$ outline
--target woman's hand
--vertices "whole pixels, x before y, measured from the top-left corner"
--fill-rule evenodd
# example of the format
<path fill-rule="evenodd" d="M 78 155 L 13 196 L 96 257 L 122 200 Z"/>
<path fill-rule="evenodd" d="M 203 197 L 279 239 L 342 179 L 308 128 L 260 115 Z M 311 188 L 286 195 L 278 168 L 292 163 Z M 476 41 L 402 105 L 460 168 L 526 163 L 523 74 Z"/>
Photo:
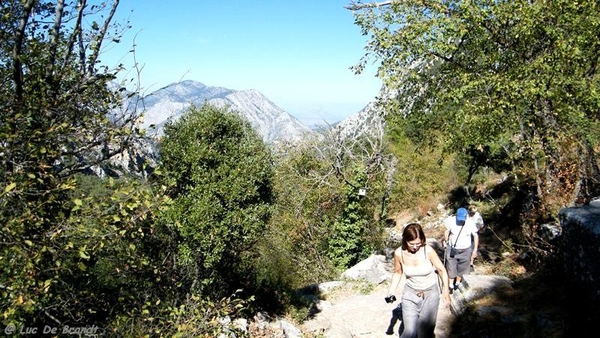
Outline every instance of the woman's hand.
<path fill-rule="evenodd" d="M 447 286 L 442 292 L 442 299 L 446 308 L 449 308 L 451 304 L 451 301 L 449 292 L 449 288 Z"/>

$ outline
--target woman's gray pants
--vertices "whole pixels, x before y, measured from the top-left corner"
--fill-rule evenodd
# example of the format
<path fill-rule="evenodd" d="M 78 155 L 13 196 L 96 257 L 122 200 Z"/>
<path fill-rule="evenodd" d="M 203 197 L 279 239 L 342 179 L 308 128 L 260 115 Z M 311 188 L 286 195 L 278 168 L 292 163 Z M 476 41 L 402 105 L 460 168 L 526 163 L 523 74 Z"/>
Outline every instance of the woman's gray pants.
<path fill-rule="evenodd" d="M 404 328 L 401 338 L 426 338 L 433 337 L 437 319 L 437 315 L 440 297 L 439 286 L 437 284 L 426 290 L 415 290 L 407 286 L 405 288 L 402 299 L 403 318 Z"/>

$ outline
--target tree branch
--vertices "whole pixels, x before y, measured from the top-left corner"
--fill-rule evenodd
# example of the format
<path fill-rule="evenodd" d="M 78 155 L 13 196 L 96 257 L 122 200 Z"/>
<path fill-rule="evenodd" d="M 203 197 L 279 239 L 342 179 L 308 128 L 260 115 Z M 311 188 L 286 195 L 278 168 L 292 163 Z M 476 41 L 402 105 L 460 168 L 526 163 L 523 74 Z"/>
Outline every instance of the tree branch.
<path fill-rule="evenodd" d="M 13 79 L 15 86 L 15 100 L 20 103 L 23 97 L 23 73 L 21 57 L 23 42 L 25 34 L 25 30 L 35 4 L 36 0 L 28 0 L 23 7 L 23 14 L 21 18 L 19 26 L 15 33 L 15 42 L 13 48 Z"/>
<path fill-rule="evenodd" d="M 79 64 L 80 70 L 80 74 L 85 74 L 86 68 L 86 64 L 85 57 L 86 55 L 84 43 L 84 37 L 83 30 L 81 26 L 81 21 L 80 24 L 80 29 L 79 30 L 75 29 L 73 34 L 76 34 L 78 37 L 79 59 L 80 65 Z M 80 4 L 81 6 L 80 11 L 81 9 L 82 12 L 86 5 L 86 0 L 81 0 Z"/>
<path fill-rule="evenodd" d="M 114 0 L 111 10 L 108 16 L 104 22 L 102 29 L 96 37 L 95 45 L 91 57 L 90 55 L 89 73 L 92 74 L 94 73 L 94 68 L 101 49 L 101 46 L 107 31 L 114 15 L 119 4 L 119 0 Z"/>
<path fill-rule="evenodd" d="M 68 63 L 75 47 L 75 43 L 78 37 L 81 30 L 82 21 L 84 14 L 84 9 L 86 5 L 86 0 L 80 0 L 78 8 L 77 19 L 75 25 L 68 42 L 65 55 L 63 62 L 63 67 L 65 67 Z"/>
<path fill-rule="evenodd" d="M 50 54 L 50 58 L 48 64 L 47 63 L 46 77 L 49 78 L 51 77 L 54 70 L 55 63 L 57 52 L 57 47 L 60 37 L 59 35 L 62 22 L 64 6 L 64 0 L 58 0 L 56 6 L 54 23 L 53 28 L 51 35 L 51 39 L 49 47 Z"/>

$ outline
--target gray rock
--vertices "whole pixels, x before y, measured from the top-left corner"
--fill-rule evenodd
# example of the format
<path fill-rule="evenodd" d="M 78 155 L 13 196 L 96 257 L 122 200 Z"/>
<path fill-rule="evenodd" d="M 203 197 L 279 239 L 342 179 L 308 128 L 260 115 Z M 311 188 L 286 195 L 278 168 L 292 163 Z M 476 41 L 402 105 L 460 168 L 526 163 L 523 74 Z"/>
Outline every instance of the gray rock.
<path fill-rule="evenodd" d="M 562 234 L 562 228 L 557 224 L 542 224 L 540 227 L 539 231 L 541 236 L 546 240 L 552 240 L 558 237 Z"/>
<path fill-rule="evenodd" d="M 319 284 L 318 285 L 317 287 L 319 292 L 324 294 L 329 292 L 333 289 L 341 287 L 346 282 L 340 281 L 329 281 L 331 282 L 327 282 Z"/>
<path fill-rule="evenodd" d="M 391 278 L 391 274 L 389 268 L 391 263 L 388 261 L 384 255 L 372 255 L 349 269 L 342 273 L 342 278 L 354 280 L 365 280 L 374 284 L 379 284 Z"/>
<path fill-rule="evenodd" d="M 508 288 L 512 288 L 512 281 L 508 278 L 502 276 L 490 275 L 467 275 L 463 277 L 470 286 L 464 293 L 458 290 L 453 293 L 451 297 L 452 302 L 451 307 L 452 313 L 457 316 L 463 314 L 466 304 L 489 294 L 495 293 L 501 290 L 505 290 Z"/>
<path fill-rule="evenodd" d="M 299 338 L 303 337 L 301 330 L 296 327 L 291 323 L 285 320 L 281 319 L 279 321 L 279 327 L 283 330 L 285 338 Z"/>

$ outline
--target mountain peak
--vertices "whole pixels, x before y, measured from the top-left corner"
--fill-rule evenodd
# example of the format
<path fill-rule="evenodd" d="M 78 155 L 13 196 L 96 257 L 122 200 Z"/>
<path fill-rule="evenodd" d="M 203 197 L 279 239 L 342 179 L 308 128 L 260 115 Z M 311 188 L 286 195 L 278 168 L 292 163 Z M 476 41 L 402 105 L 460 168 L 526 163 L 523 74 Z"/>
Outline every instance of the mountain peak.
<path fill-rule="evenodd" d="M 199 82 L 191 80 L 185 80 L 164 87 L 150 94 L 143 98 L 145 109 L 142 127 L 147 128 L 151 125 L 156 126 L 156 134 L 161 135 L 163 124 L 170 120 L 176 120 L 192 103 L 200 106 L 207 102 L 219 107 L 227 106 L 247 119 L 251 124 L 261 135 L 265 141 L 270 142 L 277 140 L 295 140 L 312 131 L 295 118 L 276 105 L 256 89 L 251 89 L 239 91 L 220 87 L 211 87 Z"/>

